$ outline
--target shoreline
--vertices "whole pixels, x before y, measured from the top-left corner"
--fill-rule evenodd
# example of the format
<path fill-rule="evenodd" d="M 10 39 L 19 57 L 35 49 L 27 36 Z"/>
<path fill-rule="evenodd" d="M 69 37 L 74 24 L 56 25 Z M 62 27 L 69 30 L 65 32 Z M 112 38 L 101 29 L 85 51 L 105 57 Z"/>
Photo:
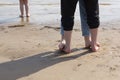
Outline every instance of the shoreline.
<path fill-rule="evenodd" d="M 48 24 L 46 25 L 53 24 L 60 24 L 60 6 L 58 4 L 59 2 L 57 1 L 55 2 L 51 0 L 52 1 L 47 2 L 45 1 L 40 3 L 41 4 L 45 4 L 44 6 L 42 5 L 37 5 L 38 3 L 36 2 L 30 2 L 31 6 L 30 4 L 30 11 L 31 16 L 29 20 L 30 24 L 44 25 Z M 105 1 L 100 1 L 100 17 L 101 23 L 117 20 L 120 20 L 119 13 L 120 15 L 120 10 L 119 12 L 120 6 L 118 2 L 120 1 L 115 0 L 117 1 L 107 1 L 103 0 Z M 2 6 L 0 9 L 0 26 L 6 24 L 4 25 L 11 23 L 16 23 L 20 24 L 22 22 L 21 18 L 17 17 L 19 16 L 19 5 L 15 5 L 11 6 L 7 5 L 9 6 Z M 77 5 L 77 8 L 75 16 L 75 20 L 76 24 L 79 24 L 80 25 L 79 9 Z M 7 12 L 10 10 L 10 13 Z"/>

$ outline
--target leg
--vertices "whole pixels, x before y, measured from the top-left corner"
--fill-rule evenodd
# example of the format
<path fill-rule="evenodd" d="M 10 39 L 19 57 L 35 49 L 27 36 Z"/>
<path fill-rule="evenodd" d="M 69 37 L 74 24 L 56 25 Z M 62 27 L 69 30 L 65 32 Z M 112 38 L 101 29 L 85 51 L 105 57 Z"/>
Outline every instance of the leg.
<path fill-rule="evenodd" d="M 64 32 L 62 24 L 61 26 L 61 30 L 60 28 L 61 32 L 60 30 L 61 35 L 61 39 L 59 45 L 58 46 L 61 51 L 65 46 L 66 43 L 64 37 Z"/>
<path fill-rule="evenodd" d="M 87 23 L 87 13 L 86 12 L 84 0 L 79 0 L 79 8 L 80 6 L 79 10 L 80 8 L 80 13 L 81 23 L 82 35 L 84 36 L 85 44 L 85 48 L 89 48 L 90 46 L 91 39 L 90 38 L 90 34 L 89 27 Z"/>
<path fill-rule="evenodd" d="M 23 0 L 19 0 L 20 7 L 20 11 L 21 13 L 20 17 L 23 17 L 24 13 L 24 4 Z"/>
<path fill-rule="evenodd" d="M 70 45 L 71 43 L 71 36 L 74 23 L 74 13 L 76 8 L 77 0 L 61 0 L 61 16 L 62 14 L 61 23 L 64 30 L 63 34 L 64 34 L 62 38 L 65 39 L 66 44 L 64 50 L 66 53 L 72 52 L 71 51 Z"/>
<path fill-rule="evenodd" d="M 71 51 L 70 44 L 71 46 L 71 37 L 72 31 L 64 31 L 64 36 L 66 43 L 65 49 L 63 50 L 67 53 L 70 53 Z"/>
<path fill-rule="evenodd" d="M 30 16 L 29 11 L 29 5 L 28 0 L 24 0 L 25 8 L 26 12 L 26 16 L 29 17 Z"/>
<path fill-rule="evenodd" d="M 96 52 L 99 48 L 99 43 L 98 45 L 97 40 L 98 28 L 94 29 L 90 29 L 91 35 L 91 47 L 92 51 Z"/>
<path fill-rule="evenodd" d="M 88 13 L 87 16 L 87 22 L 90 28 L 91 36 L 91 48 L 93 52 L 94 50 L 94 52 L 98 50 L 99 49 L 99 45 L 97 43 L 98 27 L 99 27 L 99 9 L 98 0 L 83 0 L 85 1 L 86 11 Z"/>

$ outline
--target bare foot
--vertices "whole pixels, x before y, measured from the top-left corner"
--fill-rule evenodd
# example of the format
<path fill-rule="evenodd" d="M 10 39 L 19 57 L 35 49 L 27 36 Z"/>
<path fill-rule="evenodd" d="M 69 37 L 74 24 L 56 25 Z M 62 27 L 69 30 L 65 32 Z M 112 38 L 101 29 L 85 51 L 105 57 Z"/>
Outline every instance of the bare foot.
<path fill-rule="evenodd" d="M 27 14 L 26 17 L 30 17 L 30 14 Z"/>
<path fill-rule="evenodd" d="M 24 16 L 23 15 L 19 15 L 19 17 L 23 18 Z"/>
<path fill-rule="evenodd" d="M 67 54 L 71 53 L 71 49 L 66 46 L 63 48 L 63 52 Z"/>
<path fill-rule="evenodd" d="M 59 48 L 59 50 L 63 50 L 65 46 L 65 44 L 61 42 L 58 46 Z"/>
<path fill-rule="evenodd" d="M 90 45 L 90 41 L 89 43 L 85 43 L 85 49 L 89 49 L 91 44 Z"/>
<path fill-rule="evenodd" d="M 70 48 L 67 48 L 65 44 L 66 43 L 60 43 L 58 46 L 60 51 L 62 51 L 67 54 L 71 52 Z"/>
<path fill-rule="evenodd" d="M 100 46 L 98 43 L 96 44 L 91 44 L 91 49 L 93 52 L 97 52 L 99 50 Z"/>
<path fill-rule="evenodd" d="M 97 43 L 97 46 L 100 47 L 100 43 Z"/>
<path fill-rule="evenodd" d="M 91 42 L 87 43 L 85 43 L 85 49 L 90 49 L 91 47 Z M 95 44 L 99 47 L 100 47 L 100 44 L 99 43 Z"/>

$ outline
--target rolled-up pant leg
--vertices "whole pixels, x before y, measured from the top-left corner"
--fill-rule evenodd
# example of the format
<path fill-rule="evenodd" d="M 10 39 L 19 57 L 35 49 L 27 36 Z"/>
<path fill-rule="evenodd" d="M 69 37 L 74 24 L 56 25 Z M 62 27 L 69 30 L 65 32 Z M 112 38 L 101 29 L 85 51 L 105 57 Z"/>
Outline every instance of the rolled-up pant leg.
<path fill-rule="evenodd" d="M 64 30 L 67 31 L 71 31 L 73 29 L 74 21 L 74 15 L 77 3 L 78 0 L 61 0 L 61 17 L 62 15 L 61 20 L 61 25 L 62 25 Z"/>
<path fill-rule="evenodd" d="M 81 22 L 82 36 L 89 36 L 90 34 L 89 27 L 87 21 L 87 15 L 85 5 L 84 0 L 79 0 L 79 4 L 80 14 Z"/>
<path fill-rule="evenodd" d="M 98 28 L 100 23 L 99 20 L 99 7 L 98 0 L 83 0 L 85 1 L 85 5 L 87 14 L 87 22 L 90 28 L 90 29 L 97 28 Z"/>

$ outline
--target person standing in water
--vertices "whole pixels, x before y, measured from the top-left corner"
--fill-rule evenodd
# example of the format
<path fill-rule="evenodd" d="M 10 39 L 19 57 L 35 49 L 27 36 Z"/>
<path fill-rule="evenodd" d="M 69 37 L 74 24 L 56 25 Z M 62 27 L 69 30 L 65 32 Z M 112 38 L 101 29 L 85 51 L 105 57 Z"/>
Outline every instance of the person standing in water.
<path fill-rule="evenodd" d="M 19 0 L 20 12 L 21 14 L 20 14 L 20 17 L 24 17 L 24 11 L 26 12 L 26 17 L 29 17 L 31 15 L 29 14 L 29 3 L 28 3 L 28 0 Z M 24 8 L 25 7 L 25 8 Z M 25 10 L 24 10 L 25 9 Z"/>

